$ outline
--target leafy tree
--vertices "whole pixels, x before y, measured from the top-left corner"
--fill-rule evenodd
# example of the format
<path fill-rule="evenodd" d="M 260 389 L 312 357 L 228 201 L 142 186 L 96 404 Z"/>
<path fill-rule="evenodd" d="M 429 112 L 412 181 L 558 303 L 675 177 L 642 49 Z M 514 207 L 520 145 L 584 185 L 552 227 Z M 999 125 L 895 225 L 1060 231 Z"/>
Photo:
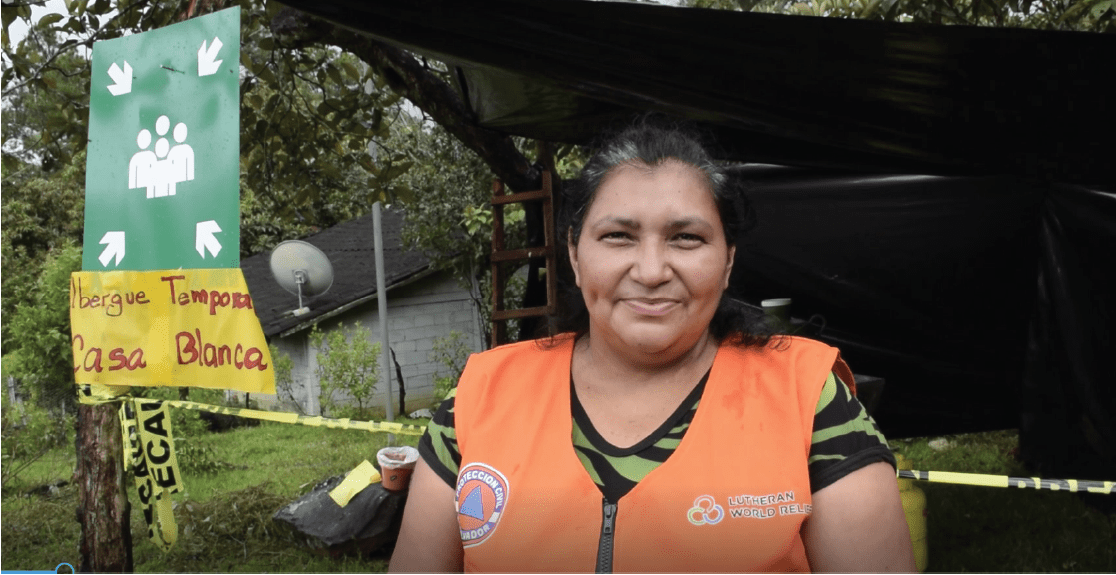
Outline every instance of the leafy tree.
<path fill-rule="evenodd" d="M 405 206 L 406 214 L 402 237 L 405 244 L 421 251 L 429 258 L 434 268 L 451 271 L 461 286 L 478 298 L 473 302 L 481 312 L 483 325 L 488 326 L 491 313 L 491 267 L 489 257 L 492 250 L 492 173 L 482 159 L 436 123 L 415 121 L 397 123 L 397 131 L 387 144 L 411 160 L 412 168 L 398 179 L 411 190 L 413 201 Z M 505 206 L 505 229 L 509 249 L 520 247 L 525 234 L 524 210 L 520 203 Z"/>
<path fill-rule="evenodd" d="M 258 253 L 291 236 L 301 236 L 368 213 L 375 201 L 407 200 L 408 189 L 393 182 L 410 164 L 399 154 L 370 155 L 370 142 L 387 137 L 390 123 L 383 118 L 396 116 L 400 99 L 368 67 L 350 54 L 324 48 L 295 49 L 279 45 L 265 24 L 269 13 L 275 11 L 275 4 L 248 3 L 241 19 L 245 30 L 241 58 L 246 71 L 241 85 L 242 169 L 242 254 Z"/>
<path fill-rule="evenodd" d="M 69 245 L 81 245 L 84 199 L 84 152 L 80 152 L 69 165 L 53 174 L 44 174 L 33 167 L 18 169 L 10 177 L 6 168 L 3 177 L 2 212 L 0 219 L 3 275 L 2 280 L 2 316 L 11 319 L 19 306 L 31 306 L 38 296 L 35 291 L 49 255 Z M 5 321 L 1 324 L 3 347 L 6 353 L 18 347 L 17 339 L 29 335 L 13 330 L 13 322 Z M 62 286 L 68 286 L 68 278 L 64 278 Z M 68 333 L 68 314 L 65 327 Z"/>
<path fill-rule="evenodd" d="M 689 0 L 688 5 L 695 7 L 786 14 L 940 24 L 952 24 L 1075 31 L 1116 32 L 1116 2 L 1111 0 L 794 0 Z"/>
<path fill-rule="evenodd" d="M 320 331 L 316 324 L 310 334 L 311 345 L 316 348 L 317 372 L 321 389 L 320 402 L 322 413 L 335 416 L 340 405 L 346 396 L 357 402 L 357 417 L 365 418 L 365 407 L 370 405 L 379 375 L 380 342 L 372 343 L 370 331 L 357 322 L 353 330 L 346 335 L 343 323 L 327 333 Z"/>
<path fill-rule="evenodd" d="M 40 25 L 30 29 L 27 36 L 17 49 L 30 63 L 44 63 L 37 81 L 16 86 L 4 92 L 3 137 L 3 149 L 6 176 L 25 168 L 32 173 L 38 167 L 42 172 L 49 173 L 65 168 L 85 146 L 86 138 L 78 136 L 70 127 L 75 124 L 87 124 L 89 104 L 87 66 L 84 59 L 73 53 L 64 52 L 47 63 L 48 55 L 58 51 L 60 32 Z"/>
<path fill-rule="evenodd" d="M 449 335 L 435 339 L 429 356 L 430 360 L 441 364 L 446 370 L 444 374 L 435 377 L 435 400 L 441 402 L 457 384 L 464 369 L 471 351 L 463 333 L 456 331 L 451 331 Z"/>
<path fill-rule="evenodd" d="M 275 379 L 277 396 L 285 404 L 292 404 L 300 413 L 304 412 L 295 392 L 295 384 L 293 376 L 294 362 L 292 358 L 273 344 L 269 345 Z"/>
<path fill-rule="evenodd" d="M 73 391 L 73 354 L 71 344 L 69 314 L 69 288 L 70 274 L 81 268 L 81 249 L 72 243 L 59 247 L 48 254 L 41 273 L 33 285 L 28 303 L 17 305 L 6 324 L 13 336 L 11 342 L 5 344 L 5 358 L 4 367 L 8 374 L 18 378 L 30 392 L 33 401 L 46 407 L 57 407 L 77 400 Z"/>

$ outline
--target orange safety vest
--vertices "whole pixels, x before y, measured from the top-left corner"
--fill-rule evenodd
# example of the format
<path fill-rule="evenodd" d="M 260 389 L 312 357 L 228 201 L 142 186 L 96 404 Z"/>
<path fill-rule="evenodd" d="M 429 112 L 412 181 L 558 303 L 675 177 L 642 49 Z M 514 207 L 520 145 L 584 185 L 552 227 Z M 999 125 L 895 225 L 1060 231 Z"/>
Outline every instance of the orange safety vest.
<path fill-rule="evenodd" d="M 570 373 L 573 339 L 564 336 L 554 348 L 540 349 L 534 341 L 510 345 L 472 356 L 461 378 L 455 401 L 455 425 L 461 459 L 455 498 L 464 551 L 464 570 L 533 572 L 613 570 L 619 572 L 809 571 L 800 529 L 811 510 L 811 492 L 807 466 L 815 409 L 829 371 L 851 384 L 853 377 L 836 349 L 815 341 L 792 336 L 783 350 L 720 346 L 698 409 L 684 437 L 672 455 L 617 502 L 607 502 L 579 460 L 572 444 Z"/>

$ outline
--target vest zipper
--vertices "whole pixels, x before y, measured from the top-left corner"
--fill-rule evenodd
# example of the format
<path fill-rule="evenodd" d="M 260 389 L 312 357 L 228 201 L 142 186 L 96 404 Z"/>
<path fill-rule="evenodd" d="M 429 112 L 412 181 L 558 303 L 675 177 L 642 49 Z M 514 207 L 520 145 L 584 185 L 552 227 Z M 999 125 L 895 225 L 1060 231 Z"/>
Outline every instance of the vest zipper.
<path fill-rule="evenodd" d="M 610 504 L 606 497 L 603 501 L 603 517 L 599 547 L 598 552 L 596 573 L 612 573 L 613 546 L 613 539 L 617 508 L 617 504 Z"/>

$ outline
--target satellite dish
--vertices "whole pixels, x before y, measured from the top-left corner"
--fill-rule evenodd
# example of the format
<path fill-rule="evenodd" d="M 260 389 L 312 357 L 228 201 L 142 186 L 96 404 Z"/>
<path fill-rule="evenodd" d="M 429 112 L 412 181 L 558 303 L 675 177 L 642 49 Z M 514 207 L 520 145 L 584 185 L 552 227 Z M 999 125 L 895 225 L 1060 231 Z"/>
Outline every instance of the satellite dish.
<path fill-rule="evenodd" d="M 270 267 L 275 280 L 288 292 L 299 295 L 299 308 L 290 313 L 297 316 L 308 312 L 309 308 L 303 306 L 303 297 L 312 298 L 326 293 L 333 283 L 333 269 L 326 255 L 318 248 L 306 242 L 298 240 L 287 240 L 279 244 L 273 251 L 270 258 Z"/>

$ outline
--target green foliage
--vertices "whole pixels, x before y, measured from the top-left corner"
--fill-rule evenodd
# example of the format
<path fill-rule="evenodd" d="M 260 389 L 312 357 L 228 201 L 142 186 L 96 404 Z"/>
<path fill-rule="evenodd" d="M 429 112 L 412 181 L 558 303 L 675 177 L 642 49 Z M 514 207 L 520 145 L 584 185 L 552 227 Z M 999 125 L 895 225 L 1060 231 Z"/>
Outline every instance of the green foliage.
<path fill-rule="evenodd" d="M 5 399 L 2 406 L 2 440 L 0 440 L 0 453 L 2 453 L 2 484 L 7 486 L 10 480 L 19 476 L 21 472 L 51 449 L 74 446 L 75 420 L 73 409 L 67 412 L 60 410 L 51 411 L 37 406 L 29 402 L 13 402 Z"/>
<path fill-rule="evenodd" d="M 7 324 L 12 340 L 5 343 L 5 369 L 8 374 L 18 379 L 33 401 L 41 405 L 53 407 L 74 403 L 75 398 L 73 372 L 73 352 L 71 347 L 69 305 L 69 292 L 70 274 L 81 267 L 81 250 L 74 245 L 65 245 L 60 249 L 50 252 L 39 276 L 33 285 L 29 303 L 18 303 Z"/>
<path fill-rule="evenodd" d="M 188 476 L 203 474 L 214 474 L 231 467 L 231 464 L 219 460 L 214 449 L 210 446 L 198 441 L 196 437 L 191 438 L 175 437 L 175 454 L 181 471 Z"/>
<path fill-rule="evenodd" d="M 70 165 L 77 154 L 85 149 L 86 135 L 76 128 L 87 125 L 89 108 L 89 62 L 65 46 L 62 40 L 66 33 L 42 22 L 50 20 L 45 16 L 37 26 L 31 27 L 20 44 L 12 49 L 5 48 L 4 59 L 18 65 L 4 69 L 3 153 L 6 162 L 17 161 L 31 173 L 48 174 Z M 27 72 L 27 82 L 16 82 L 15 76 L 22 76 Z"/>
<path fill-rule="evenodd" d="M 3 183 L 1 224 L 2 234 L 2 309 L 1 314 L 10 320 L 19 306 L 36 306 L 36 287 L 42 275 L 45 263 L 66 246 L 81 245 L 84 204 L 84 153 L 79 153 L 71 166 L 51 174 L 42 174 L 30 169 L 10 173 L 6 166 Z M 13 330 L 10 321 L 5 321 L 0 325 L 4 352 L 8 353 L 19 346 L 17 339 L 24 335 Z M 68 287 L 68 277 L 64 282 Z"/>
<path fill-rule="evenodd" d="M 429 355 L 430 360 L 442 364 L 446 370 L 435 377 L 435 398 L 437 402 L 441 402 L 457 384 L 472 351 L 466 340 L 466 336 L 462 333 L 454 330 L 449 335 L 435 339 Z"/>
<path fill-rule="evenodd" d="M 800 0 L 690 0 L 689 5 L 694 7 L 798 15 L 940 24 L 949 24 L 1098 32 L 1116 32 L 1116 1 L 1107 0 Z"/>
<path fill-rule="evenodd" d="M 492 250 L 493 216 L 491 204 L 493 175 L 483 160 L 438 124 L 400 121 L 389 144 L 395 146 L 413 160 L 413 167 L 398 180 L 412 191 L 414 200 L 406 205 L 406 218 L 402 233 L 403 242 L 410 247 L 421 250 L 430 260 L 435 269 L 451 271 L 462 287 L 473 293 L 476 284 L 474 304 L 480 312 L 485 330 L 490 325 L 492 293 L 490 255 Z M 526 229 L 523 204 L 504 205 L 505 250 L 525 247 Z M 506 300 L 514 305 L 522 296 L 521 280 L 512 280 L 511 285 L 505 284 Z M 505 278 L 510 276 L 515 264 L 505 264 Z"/>
<path fill-rule="evenodd" d="M 200 411 L 173 407 L 170 410 L 176 457 L 182 471 L 189 475 L 214 473 L 232 467 L 229 463 L 219 460 L 213 448 L 202 439 L 212 434 Z M 149 399 L 168 400 L 178 400 L 181 394 L 178 387 L 147 387 L 145 388 L 132 388 L 132 395 Z M 224 405 L 224 391 L 204 388 L 190 388 L 188 400 L 211 405 Z"/>
<path fill-rule="evenodd" d="M 202 419 L 200 411 L 181 408 L 170 408 L 172 429 L 176 441 L 194 438 L 210 433 L 206 421 Z M 133 387 L 130 393 L 134 396 L 165 401 L 170 400 L 179 400 L 181 392 L 179 387 Z M 187 400 L 210 405 L 224 405 L 225 392 L 221 390 L 201 388 L 189 388 Z"/>
<path fill-rule="evenodd" d="M 241 63 L 246 71 L 241 84 L 241 125 L 242 255 L 268 250 L 281 240 L 301 236 L 367 214 L 375 201 L 407 201 L 410 191 L 396 179 L 409 168 L 410 160 L 398 153 L 369 154 L 370 143 L 388 137 L 391 119 L 398 115 L 400 96 L 390 91 L 382 78 L 354 55 L 334 49 L 285 45 L 271 33 L 269 23 L 277 8 L 276 3 L 243 2 Z"/>
<path fill-rule="evenodd" d="M 336 416 L 343 400 L 350 399 L 357 402 L 356 418 L 363 419 L 370 404 L 379 374 L 380 342 L 372 343 L 370 331 L 358 322 L 347 336 L 342 323 L 328 332 L 321 332 L 316 324 L 310 334 L 311 345 L 316 349 L 317 373 L 321 390 L 320 397 L 322 415 Z"/>
<path fill-rule="evenodd" d="M 436 268 L 452 270 L 464 287 L 470 287 L 474 276 L 479 277 L 485 265 L 487 255 L 491 252 L 492 228 L 491 198 L 492 194 L 492 175 L 484 161 L 437 124 L 410 121 L 399 123 L 387 145 L 396 148 L 412 162 L 412 168 L 400 177 L 400 183 L 412 190 L 415 200 L 406 206 L 406 220 L 402 234 L 405 244 L 420 249 L 429 257 Z M 515 236 L 522 225 L 521 207 L 519 217 L 511 215 L 505 217 L 509 236 Z"/>
<path fill-rule="evenodd" d="M 276 386 L 277 395 L 281 402 L 292 405 L 299 413 L 303 413 L 302 406 L 295 394 L 293 373 L 294 365 L 293 359 L 287 354 L 279 349 L 272 343 L 269 347 Z"/>

